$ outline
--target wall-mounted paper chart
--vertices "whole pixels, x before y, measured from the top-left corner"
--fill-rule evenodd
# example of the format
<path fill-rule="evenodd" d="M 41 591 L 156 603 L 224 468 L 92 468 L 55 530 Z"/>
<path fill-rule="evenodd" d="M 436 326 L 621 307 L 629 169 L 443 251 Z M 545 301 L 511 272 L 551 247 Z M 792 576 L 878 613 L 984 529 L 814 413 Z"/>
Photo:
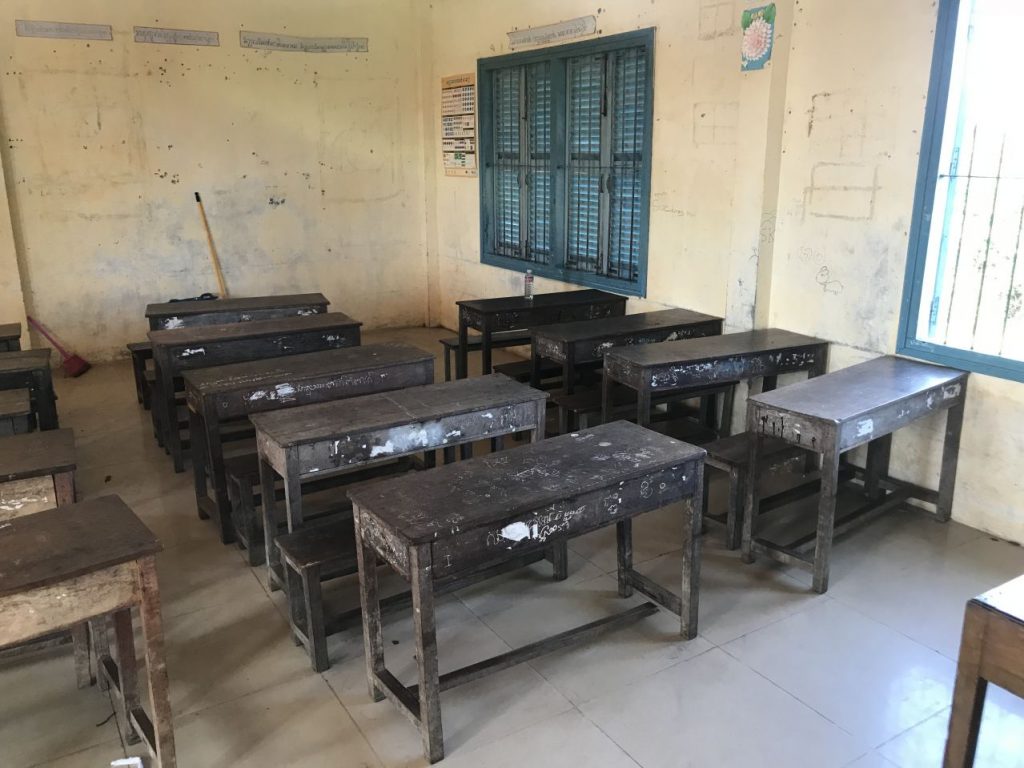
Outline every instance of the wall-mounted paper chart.
<path fill-rule="evenodd" d="M 442 78 L 442 151 L 445 174 L 449 176 L 477 176 L 476 99 L 475 73 Z"/>

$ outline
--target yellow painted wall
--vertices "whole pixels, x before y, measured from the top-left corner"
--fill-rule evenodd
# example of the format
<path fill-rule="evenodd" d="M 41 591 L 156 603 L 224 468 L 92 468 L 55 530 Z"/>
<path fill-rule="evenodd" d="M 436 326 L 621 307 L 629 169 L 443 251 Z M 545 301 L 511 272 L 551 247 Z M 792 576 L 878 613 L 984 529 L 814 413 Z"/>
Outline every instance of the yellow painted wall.
<path fill-rule="evenodd" d="M 156 2 L 83 0 L 6 0 L 0 7 L 0 101 L 4 142 L 0 150 L 9 183 L 12 220 L 20 247 L 27 307 L 85 356 L 107 358 L 144 334 L 143 309 L 147 302 L 217 290 L 193 194 L 202 193 L 231 293 L 242 295 L 321 290 L 341 309 L 371 325 L 418 325 L 426 320 L 424 147 L 419 70 L 422 4 L 417 0 L 304 0 L 300 3 L 256 3 L 245 0 Z M 239 48 L 238 30 L 369 37 L 369 54 L 268 52 Z M 14 33 L 14 18 L 113 24 L 114 42 L 17 38 Z M 219 31 L 220 48 L 133 43 L 132 28 L 135 24 Z M 0 273 L 7 250 L 0 230 Z"/>

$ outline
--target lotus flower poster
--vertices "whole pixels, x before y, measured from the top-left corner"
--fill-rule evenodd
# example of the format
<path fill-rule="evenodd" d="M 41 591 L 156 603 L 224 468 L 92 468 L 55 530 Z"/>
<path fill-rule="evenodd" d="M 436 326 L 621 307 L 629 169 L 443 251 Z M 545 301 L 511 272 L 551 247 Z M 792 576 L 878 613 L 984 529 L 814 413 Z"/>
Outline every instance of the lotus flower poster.
<path fill-rule="evenodd" d="M 771 58 L 773 45 L 775 21 L 776 17 L 776 5 L 773 3 L 768 5 L 743 11 L 741 23 L 742 35 L 741 57 L 742 71 L 762 70 Z"/>

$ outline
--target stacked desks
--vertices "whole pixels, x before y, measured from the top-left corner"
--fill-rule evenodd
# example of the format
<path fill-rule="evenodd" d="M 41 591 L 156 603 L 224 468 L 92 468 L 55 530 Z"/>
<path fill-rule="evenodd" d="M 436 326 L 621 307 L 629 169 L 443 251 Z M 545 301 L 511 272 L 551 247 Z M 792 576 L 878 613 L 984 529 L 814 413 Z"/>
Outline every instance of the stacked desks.
<path fill-rule="evenodd" d="M 149 336 L 153 343 L 156 374 L 153 406 L 158 432 L 170 452 L 177 472 L 183 471 L 183 457 L 174 396 L 174 379 L 188 370 L 273 357 L 299 354 L 314 351 L 359 345 L 361 323 L 341 313 L 317 313 L 312 315 L 229 324 L 198 326 L 172 330 L 150 331 Z"/>

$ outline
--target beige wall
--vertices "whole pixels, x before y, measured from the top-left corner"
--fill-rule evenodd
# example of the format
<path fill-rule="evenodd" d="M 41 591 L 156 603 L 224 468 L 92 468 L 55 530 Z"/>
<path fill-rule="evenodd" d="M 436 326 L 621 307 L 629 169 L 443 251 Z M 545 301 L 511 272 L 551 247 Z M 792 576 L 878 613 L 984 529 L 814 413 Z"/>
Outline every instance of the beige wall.
<path fill-rule="evenodd" d="M 301 3 L 201 2 L 194 0 L 154 3 L 75 0 L 8 0 L 0 6 L 0 91 L 4 141 L 0 152 L 8 178 L 14 227 L 21 247 L 22 279 L 27 307 L 86 357 L 110 357 L 143 333 L 142 310 L 147 302 L 217 290 L 193 194 L 203 194 L 230 291 L 239 295 L 321 290 L 341 309 L 371 325 L 423 324 L 426 317 L 424 153 L 418 76 L 420 14 L 427 7 L 418 0 L 305 0 Z M 370 54 L 263 52 L 239 48 L 238 29 L 304 35 L 367 36 Z M 114 42 L 15 38 L 15 17 L 113 24 Z M 131 38 L 135 24 L 219 31 L 221 48 L 135 44 Z M 0 273 L 7 249 L 0 226 Z"/>

